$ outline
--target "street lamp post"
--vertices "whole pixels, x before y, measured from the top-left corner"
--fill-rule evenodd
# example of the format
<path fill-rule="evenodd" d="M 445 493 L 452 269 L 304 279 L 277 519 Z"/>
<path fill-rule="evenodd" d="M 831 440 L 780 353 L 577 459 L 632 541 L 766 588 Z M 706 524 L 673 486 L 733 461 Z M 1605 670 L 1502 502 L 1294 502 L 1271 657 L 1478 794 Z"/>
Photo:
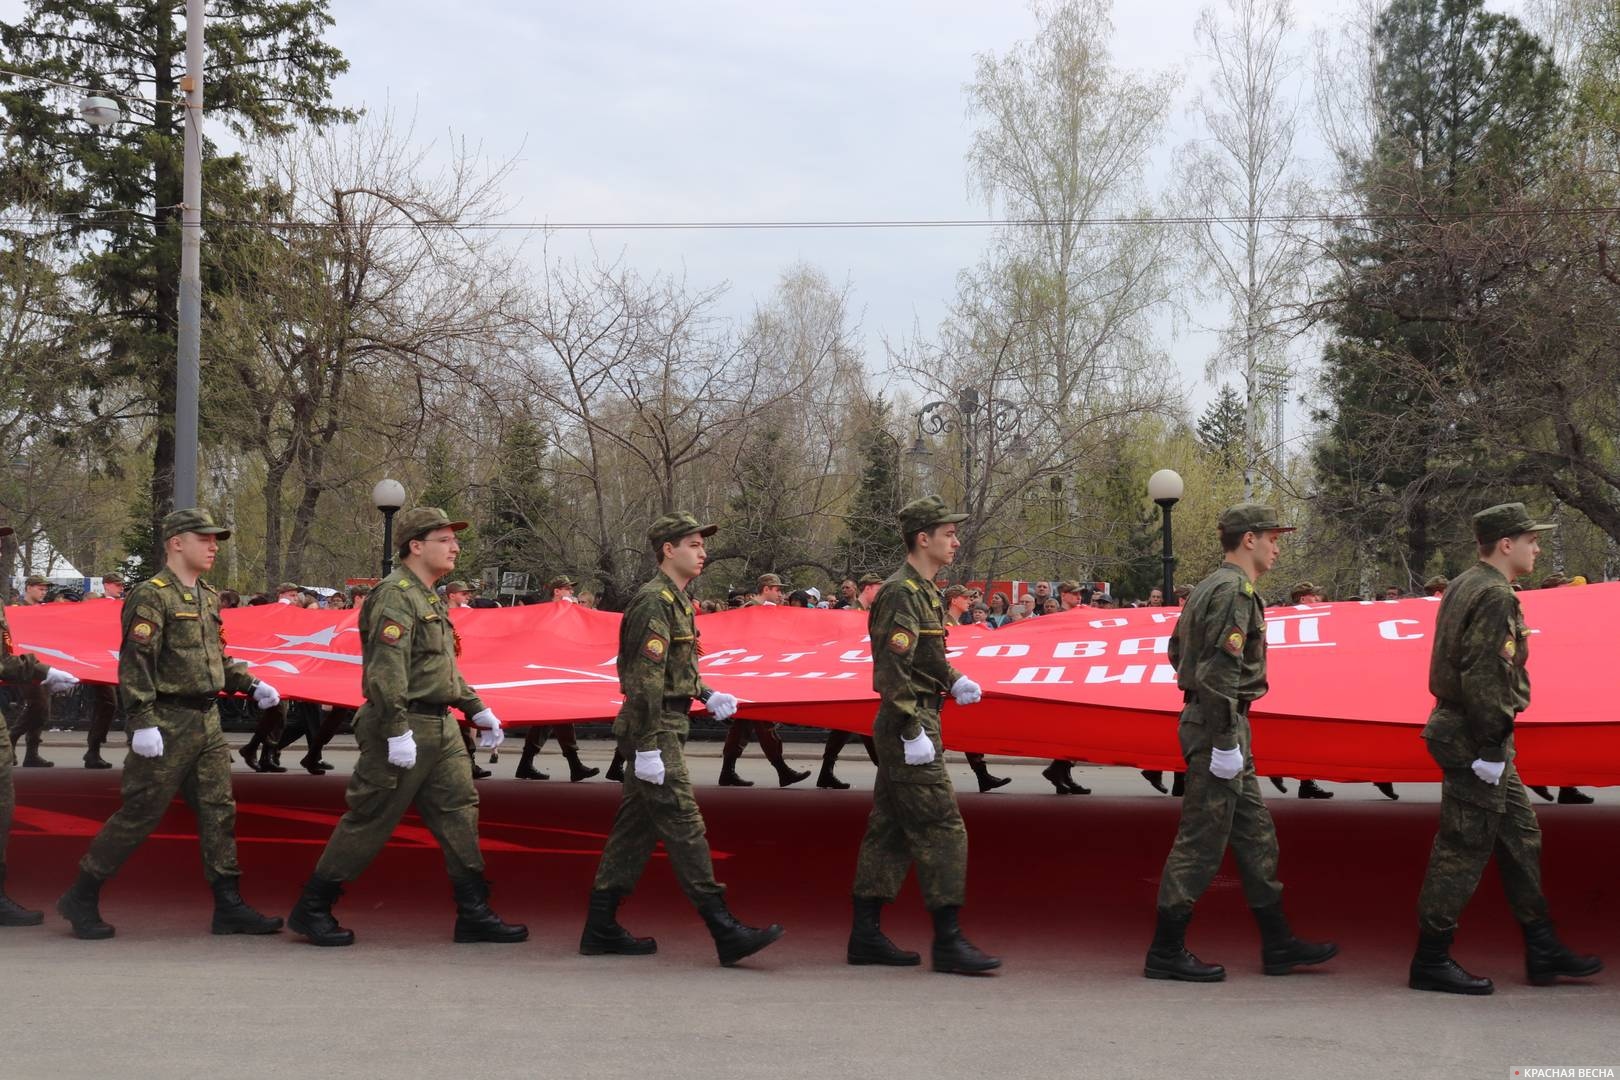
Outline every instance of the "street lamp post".
<path fill-rule="evenodd" d="M 385 479 L 378 482 L 372 490 L 372 499 L 375 507 L 384 515 L 384 532 L 382 566 L 382 576 L 387 577 L 391 572 L 393 565 L 392 521 L 394 516 L 402 506 L 405 498 L 405 489 L 399 482 L 392 479 Z"/>
<path fill-rule="evenodd" d="M 923 437 L 944 434 L 960 428 L 963 478 L 963 504 L 971 507 L 975 480 L 974 471 L 979 459 L 980 436 L 987 435 L 985 468 L 989 472 L 996 449 L 1006 449 L 1013 457 L 1023 457 L 1029 450 L 1022 432 L 1023 408 L 1005 399 L 985 398 L 973 386 L 958 390 L 956 401 L 940 399 L 923 405 L 916 415 L 918 434 L 908 452 L 914 459 L 925 459 L 930 453 Z"/>
<path fill-rule="evenodd" d="M 1184 493 L 1184 482 L 1177 472 L 1170 469 L 1161 469 L 1153 474 L 1148 480 L 1148 495 L 1162 509 L 1163 567 L 1162 594 L 1164 604 L 1173 606 L 1175 557 L 1173 552 L 1172 529 L 1172 509 Z"/>

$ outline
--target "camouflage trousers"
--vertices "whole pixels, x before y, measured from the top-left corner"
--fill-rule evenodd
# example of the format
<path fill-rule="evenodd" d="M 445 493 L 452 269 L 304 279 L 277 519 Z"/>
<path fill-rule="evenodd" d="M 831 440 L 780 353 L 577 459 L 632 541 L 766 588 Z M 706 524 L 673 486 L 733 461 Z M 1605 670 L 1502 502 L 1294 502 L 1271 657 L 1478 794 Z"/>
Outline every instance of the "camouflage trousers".
<path fill-rule="evenodd" d="M 79 865 L 83 871 L 100 880 L 111 878 L 158 824 L 177 793 L 195 812 L 205 876 L 211 881 L 240 875 L 234 831 L 236 812 L 230 778 L 231 756 L 220 728 L 216 705 L 198 709 L 160 701 L 156 707 L 157 726 L 163 738 L 163 753 L 154 759 L 128 754 L 122 772 L 122 806 L 104 823 Z"/>
<path fill-rule="evenodd" d="M 24 741 L 27 749 L 36 752 L 42 741 L 42 735 L 50 719 L 52 697 L 42 683 L 30 683 L 18 687 L 21 704 L 16 721 L 9 725 L 9 742 L 14 745 L 20 740 Z"/>
<path fill-rule="evenodd" d="M 625 762 L 621 801 L 599 863 L 593 888 L 625 897 L 634 890 L 656 845 L 661 841 L 683 892 L 697 906 L 724 895 L 724 887 L 715 880 L 704 820 L 693 794 L 684 752 L 685 736 L 665 731 L 656 736 L 666 774 L 663 784 L 650 784 L 634 775 L 635 742 L 621 736 L 617 747 Z"/>
<path fill-rule="evenodd" d="M 967 835 L 943 759 L 938 706 L 918 708 L 917 718 L 936 749 L 935 761 L 923 766 L 906 765 L 901 738 L 906 718 L 880 710 L 874 722 L 874 743 L 879 761 L 870 815 L 859 853 L 852 895 L 893 902 L 913 864 L 927 909 L 964 905 L 968 846 Z"/>
<path fill-rule="evenodd" d="M 1547 918 L 1547 904 L 1541 886 L 1541 829 L 1513 762 L 1507 763 L 1498 789 L 1479 779 L 1470 769 L 1443 769 L 1440 822 L 1418 901 L 1420 930 L 1431 933 L 1454 932 L 1460 916 L 1475 891 L 1487 863 L 1494 852 L 1510 910 L 1521 924 Z"/>
<path fill-rule="evenodd" d="M 361 751 L 346 791 L 347 812 L 341 817 L 318 862 L 315 873 L 325 879 L 342 882 L 357 878 L 387 843 L 407 810 L 414 808 L 440 846 L 450 878 L 457 882 L 482 875 L 485 866 L 478 844 L 478 799 L 459 725 L 446 714 L 406 714 L 416 746 L 416 762 L 409 770 L 390 765 L 387 759 L 387 740 L 363 708 L 355 721 L 355 736 Z"/>
<path fill-rule="evenodd" d="M 14 813 L 15 800 L 12 773 L 15 761 L 15 755 L 9 738 L 0 738 L 0 878 L 3 878 L 6 864 L 6 849 Z"/>
<path fill-rule="evenodd" d="M 1179 829 L 1161 876 L 1157 907 L 1179 917 L 1189 915 L 1218 872 L 1229 846 L 1234 856 L 1247 902 L 1251 908 L 1268 907 L 1281 902 L 1282 886 L 1277 878 L 1279 850 L 1273 822 L 1260 792 L 1250 747 L 1250 731 L 1246 716 L 1238 719 L 1239 748 L 1244 756 L 1244 769 L 1232 780 L 1222 780 L 1209 772 L 1213 739 L 1200 719 L 1196 702 L 1183 711 L 1178 733 L 1187 768 Z"/>

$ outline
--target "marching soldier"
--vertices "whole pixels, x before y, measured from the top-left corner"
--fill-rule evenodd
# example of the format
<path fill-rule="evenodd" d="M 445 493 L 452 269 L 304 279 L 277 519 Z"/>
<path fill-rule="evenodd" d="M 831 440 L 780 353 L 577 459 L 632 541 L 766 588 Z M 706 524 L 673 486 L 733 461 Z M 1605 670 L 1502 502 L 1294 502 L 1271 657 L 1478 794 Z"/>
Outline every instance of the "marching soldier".
<path fill-rule="evenodd" d="M 762 751 L 777 773 L 779 787 L 787 787 L 809 778 L 810 771 L 793 769 L 785 760 L 783 743 L 774 723 L 739 719 L 732 722 L 722 748 L 722 769 L 718 781 L 719 786 L 752 787 L 754 782 L 741 778 L 736 771 L 736 766 L 751 737 L 758 742 Z M 777 606 L 782 603 L 785 586 L 781 578 L 772 572 L 758 577 L 752 600 L 745 602 L 744 607 Z"/>
<path fill-rule="evenodd" d="M 21 765 L 28 768 L 48 768 L 54 766 L 54 762 L 41 756 L 40 749 L 43 733 L 50 719 L 52 693 L 40 683 L 34 682 L 21 688 L 22 708 L 16 724 L 11 728 L 10 739 L 14 753 L 16 744 L 22 740 L 25 751 Z M 27 576 L 22 595 L 16 598 L 16 606 L 36 606 L 44 603 L 49 587 L 49 580 L 40 574 Z"/>
<path fill-rule="evenodd" d="M 115 685 L 99 684 L 91 688 L 92 719 L 87 739 L 87 750 L 83 757 L 84 768 L 96 770 L 111 768 L 111 764 L 102 758 L 99 751 L 106 739 L 118 711 L 117 689 Z M 123 601 L 125 584 L 122 575 L 116 572 L 109 572 L 103 576 L 103 593 L 106 599 Z"/>
<path fill-rule="evenodd" d="M 1309 581 L 1302 581 L 1294 585 L 1290 592 L 1290 602 L 1295 605 L 1314 605 L 1322 602 L 1322 590 Z M 1297 797 L 1301 799 L 1317 799 L 1322 800 L 1334 798 L 1335 793 L 1320 786 L 1315 780 L 1307 778 L 1299 782 Z M 1280 776 L 1269 776 L 1269 780 L 1279 793 L 1287 794 L 1285 778 Z M 1398 798 L 1391 787 L 1386 793 L 1389 798 L 1394 799 Z M 1388 785 L 1379 785 L 1382 792 Z"/>
<path fill-rule="evenodd" d="M 14 760 L 11 739 L 0 739 L 0 927 L 39 925 L 43 920 L 43 912 L 23 908 L 8 897 L 5 891 L 6 866 L 5 855 L 15 801 L 12 774 Z M 48 694 L 68 689 L 79 682 L 77 677 L 66 671 L 48 667 L 31 654 L 15 654 L 11 631 L 0 606 L 0 681 L 29 685 L 40 683 Z M 13 535 L 14 529 L 0 525 L 0 538 Z"/>
<path fill-rule="evenodd" d="M 837 777 L 834 771 L 839 755 L 850 739 L 855 737 L 854 733 L 837 729 L 829 729 L 821 767 L 816 783 L 818 788 L 844 790 L 851 786 Z M 879 589 L 883 583 L 883 578 L 875 573 L 868 573 L 861 576 L 858 583 L 858 591 L 846 606 L 850 610 L 869 611 Z M 870 736 L 860 736 L 872 765 L 877 765 L 878 761 L 873 740 Z"/>
<path fill-rule="evenodd" d="M 617 907 L 635 888 L 654 848 L 661 842 L 683 891 L 708 925 L 722 966 L 731 966 L 781 938 L 784 929 L 777 923 L 760 930 L 740 923 L 727 909 L 723 887 L 715 881 L 703 817 L 693 795 L 684 753 L 692 698 L 704 701 L 717 720 L 728 721 L 737 709 L 736 697 L 706 688 L 697 670 L 698 638 L 693 607 L 686 591 L 706 563 L 705 540 L 718 526 L 701 524 L 688 512 L 660 516 L 647 533 L 660 572 L 633 596 L 621 622 L 617 667 L 624 703 L 612 727 L 622 755 L 631 766 L 624 777 L 621 802 L 597 869 L 580 946 L 582 955 L 655 953 L 655 939 L 631 936 L 616 920 Z"/>
<path fill-rule="evenodd" d="M 978 595 L 958 583 L 947 587 L 942 594 L 947 606 L 947 626 L 966 624 L 966 613 Z M 989 772 L 984 753 L 965 753 L 969 766 L 975 777 L 980 793 L 987 793 L 1011 783 L 1011 778 L 995 776 Z"/>
<path fill-rule="evenodd" d="M 549 779 L 549 775 L 534 768 L 533 762 L 554 729 L 558 745 L 569 767 L 571 784 L 597 776 L 600 772 L 599 768 L 585 766 L 579 756 L 577 737 L 573 724 L 533 725 L 526 735 L 521 757 L 515 774 L 516 778 L 543 780 Z M 551 594 L 550 603 L 576 603 L 574 592 L 578 584 L 567 575 L 560 575 L 547 582 Z"/>
<path fill-rule="evenodd" d="M 129 592 L 121 613 L 122 633 L 118 670 L 121 699 L 131 737 L 122 780 L 123 805 L 101 828 L 80 863 L 76 881 L 56 906 L 79 939 L 106 939 L 116 932 L 99 913 L 99 891 L 153 830 L 177 794 L 182 795 L 196 815 L 205 872 L 215 896 L 213 934 L 270 934 L 281 930 L 282 920 L 261 914 L 243 901 L 238 889 L 240 874 L 234 833 L 235 807 L 230 778 L 231 756 L 220 727 L 217 702 L 221 690 L 251 695 L 260 708 L 274 707 L 280 699 L 275 687 L 251 677 L 244 663 L 227 659 L 216 590 L 201 577 L 214 565 L 219 543 L 231 536 L 201 508 L 170 512 L 161 523 L 167 567 Z"/>
<path fill-rule="evenodd" d="M 354 933 L 340 926 L 330 911 L 344 884 L 357 878 L 382 849 L 406 811 L 414 807 L 442 849 L 457 909 L 454 941 L 515 943 L 527 940 L 527 926 L 504 923 L 488 906 L 490 888 L 478 842 L 478 800 L 458 723 L 449 715 L 450 706 L 462 711 L 481 732 L 481 747 L 493 750 L 504 738 L 499 721 L 462 677 L 456 663 L 461 641 L 432 585 L 455 567 L 460 548 L 456 533 L 468 526 L 433 507 L 414 507 L 396 518 L 399 567 L 375 588 L 360 613 L 363 703 L 353 723 L 360 754 L 345 794 L 349 808 L 337 824 L 287 924 L 320 947 L 353 944 Z"/>
<path fill-rule="evenodd" d="M 1448 585 L 1436 620 L 1429 681 L 1436 703 L 1423 732 L 1430 754 L 1443 771 L 1440 822 L 1419 898 L 1419 943 L 1409 970 L 1410 988 L 1477 995 L 1493 993 L 1492 980 L 1470 975 L 1448 953 L 1460 917 L 1494 851 L 1511 912 L 1524 930 L 1528 978 L 1535 985 L 1551 985 L 1561 977 L 1585 978 L 1603 970 L 1598 957 L 1573 953 L 1556 937 L 1541 886 L 1539 825 L 1514 764 L 1513 734 L 1516 716 L 1529 706 L 1528 632 L 1512 582 L 1533 572 L 1541 534 L 1557 526 L 1532 519 L 1521 502 L 1493 506 L 1472 517 L 1479 561 Z"/>
<path fill-rule="evenodd" d="M 1269 507 L 1246 502 L 1224 511 L 1217 522 L 1225 558 L 1221 566 L 1190 592 L 1169 644 L 1169 656 L 1185 698 L 1178 731 L 1187 770 L 1179 830 L 1161 875 L 1155 935 L 1143 969 L 1147 978 L 1210 982 L 1224 980 L 1225 968 L 1200 961 L 1184 944 L 1194 905 L 1213 879 L 1229 845 L 1234 851 L 1245 895 L 1261 930 L 1263 972 L 1282 976 L 1297 967 L 1319 964 L 1338 954 L 1336 944 L 1305 942 L 1293 936 L 1281 905 L 1282 886 L 1276 876 L 1278 849 L 1273 823 L 1259 790 L 1250 747 L 1249 707 L 1267 691 L 1265 621 L 1255 582 L 1276 564 L 1281 534 L 1291 531 Z"/>
<path fill-rule="evenodd" d="M 881 586 L 868 618 L 874 689 L 881 697 L 873 728 L 879 763 L 867 829 L 861 845 L 852 891 L 853 921 L 846 959 L 854 965 L 910 966 L 920 964 L 920 954 L 898 948 L 880 929 L 881 906 L 893 902 L 914 863 L 924 900 L 933 917 L 932 967 L 937 972 L 976 974 L 999 968 L 1001 959 L 984 954 L 961 934 L 958 915 L 965 900 L 967 836 L 942 754 L 940 711 L 947 695 L 961 706 L 980 701 L 980 686 L 948 664 L 945 646 L 945 609 L 933 580 L 954 559 L 958 546 L 957 527 L 968 515 L 950 512 L 941 499 L 933 495 L 910 502 L 898 513 L 907 559 Z"/>

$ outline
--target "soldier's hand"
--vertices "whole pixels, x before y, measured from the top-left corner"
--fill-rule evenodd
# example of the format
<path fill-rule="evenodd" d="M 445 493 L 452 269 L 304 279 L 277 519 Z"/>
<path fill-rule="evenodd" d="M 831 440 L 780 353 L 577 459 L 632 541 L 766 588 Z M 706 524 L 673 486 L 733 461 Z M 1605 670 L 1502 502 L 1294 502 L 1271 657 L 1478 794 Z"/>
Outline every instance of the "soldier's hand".
<path fill-rule="evenodd" d="M 1216 748 L 1211 751 L 1210 773 L 1220 779 L 1229 780 L 1237 776 L 1244 768 L 1244 758 L 1240 748 L 1224 749 Z"/>
<path fill-rule="evenodd" d="M 63 692 L 79 684 L 79 678 L 71 673 L 54 667 L 47 670 L 42 681 L 43 685 L 47 692 L 53 694 Z"/>
<path fill-rule="evenodd" d="M 656 785 L 662 785 L 665 779 L 666 773 L 660 750 L 637 751 L 634 764 L 634 772 L 637 778 L 644 782 Z"/>
<path fill-rule="evenodd" d="M 480 730 L 479 747 L 485 750 L 494 750 L 504 741 L 505 737 L 501 724 L 492 710 L 485 708 L 471 717 L 471 723 Z"/>
<path fill-rule="evenodd" d="M 404 734 L 387 738 L 387 759 L 389 764 L 404 769 L 414 768 L 417 758 L 417 750 L 413 733 L 407 730 Z"/>
<path fill-rule="evenodd" d="M 928 765 L 935 759 L 935 750 L 933 744 L 926 731 L 911 739 L 903 739 L 904 759 L 907 765 Z"/>
<path fill-rule="evenodd" d="M 950 692 L 956 703 L 964 706 L 978 703 L 982 698 L 982 690 L 978 684 L 964 675 L 959 677 L 951 687 Z"/>
<path fill-rule="evenodd" d="M 731 719 L 735 714 L 738 708 L 738 699 L 733 695 L 721 692 L 714 692 L 709 696 L 706 705 L 715 718 L 723 722 Z"/>
<path fill-rule="evenodd" d="M 1505 762 L 1493 762 L 1477 759 L 1472 762 L 1472 770 L 1479 779 L 1494 786 L 1499 784 L 1505 770 Z"/>
<path fill-rule="evenodd" d="M 270 710 L 279 704 L 281 699 L 278 691 L 271 685 L 261 680 L 256 681 L 252 689 L 252 696 L 255 703 L 261 710 Z"/>
<path fill-rule="evenodd" d="M 130 744 L 132 752 L 141 757 L 153 758 L 161 756 L 164 748 L 161 732 L 157 727 L 148 727 L 136 730 L 131 736 Z"/>

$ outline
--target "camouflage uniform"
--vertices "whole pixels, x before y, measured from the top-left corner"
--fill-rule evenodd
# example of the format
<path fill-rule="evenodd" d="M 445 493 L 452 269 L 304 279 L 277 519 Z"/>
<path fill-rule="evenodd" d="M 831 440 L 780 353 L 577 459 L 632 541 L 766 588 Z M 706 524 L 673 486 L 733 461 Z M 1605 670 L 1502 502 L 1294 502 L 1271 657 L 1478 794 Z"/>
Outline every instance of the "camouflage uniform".
<path fill-rule="evenodd" d="M 20 702 L 20 709 L 15 724 L 10 727 L 10 741 L 13 759 L 15 745 L 22 740 L 25 746 L 25 764 L 47 766 L 55 764 L 39 756 L 43 733 L 48 725 L 51 713 L 51 695 L 41 683 L 33 682 L 18 688 L 17 696 Z M 25 581 L 25 591 L 15 599 L 16 606 L 38 606 L 39 602 L 28 598 L 27 587 L 38 585 L 48 585 L 48 580 L 40 575 L 30 575 Z"/>
<path fill-rule="evenodd" d="M 933 582 L 921 576 L 908 562 L 886 580 L 876 597 L 868 621 L 873 661 L 873 688 L 881 697 L 873 728 L 878 767 L 870 816 L 859 854 L 852 894 L 892 903 L 914 861 L 925 905 L 931 910 L 964 905 L 968 839 L 943 757 L 940 716 L 943 700 L 961 674 L 946 659 L 944 605 Z M 935 747 L 935 758 L 927 765 L 907 765 L 901 740 L 915 738 L 920 732 L 926 734 Z"/>
<path fill-rule="evenodd" d="M 723 895 L 724 887 L 715 881 L 704 821 L 694 797 L 683 749 L 688 734 L 691 699 L 708 695 L 697 668 L 698 637 L 693 604 L 663 571 L 637 591 L 621 621 L 617 667 L 624 702 L 612 727 L 623 760 L 633 763 L 637 751 L 660 750 L 666 774 L 663 784 L 647 783 L 627 767 L 623 780 L 623 795 L 595 877 L 594 890 L 623 897 L 632 893 L 656 844 L 661 841 L 683 891 L 697 907 Z"/>
<path fill-rule="evenodd" d="M 1439 934 L 1453 932 L 1494 850 L 1511 912 L 1521 924 L 1547 917 L 1547 903 L 1541 889 L 1539 825 L 1513 762 L 1514 718 L 1530 704 L 1528 633 L 1518 600 L 1504 574 L 1482 561 L 1449 583 L 1437 617 L 1430 667 L 1430 689 L 1437 701 L 1423 732 L 1430 754 L 1443 771 L 1440 822 L 1419 899 L 1419 923 L 1423 932 Z M 1474 760 L 1507 763 L 1499 784 L 1492 785 L 1476 776 L 1471 766 Z"/>
<path fill-rule="evenodd" d="M 1233 849 L 1246 898 L 1252 908 L 1268 907 L 1280 902 L 1282 887 L 1277 878 L 1278 846 L 1272 820 L 1260 793 L 1250 749 L 1249 705 L 1267 691 L 1265 625 L 1262 600 L 1244 571 L 1227 561 L 1191 591 L 1169 644 L 1169 657 L 1185 700 L 1177 733 L 1187 767 L 1180 826 L 1160 880 L 1158 907 L 1178 917 L 1187 916 L 1217 873 L 1228 845 Z M 1210 773 L 1211 749 L 1240 749 L 1245 759 L 1242 771 L 1229 781 Z"/>
<path fill-rule="evenodd" d="M 8 683 L 37 684 L 50 669 L 31 654 L 16 655 L 12 635 L 4 615 L 3 607 L 0 607 L 0 679 Z M 0 739 L 0 893 L 3 893 L 6 863 L 6 848 L 14 811 L 14 791 L 12 773 L 15 761 L 10 739 Z"/>
<path fill-rule="evenodd" d="M 478 800 L 459 726 L 448 711 L 451 706 L 471 717 L 484 709 L 484 704 L 461 676 L 456 661 L 460 642 L 441 598 L 408 568 L 401 566 L 374 588 L 360 612 L 364 701 L 352 724 L 360 753 L 346 792 L 348 809 L 336 826 L 315 870 L 317 877 L 338 883 L 355 879 L 386 844 L 405 812 L 413 806 L 442 849 L 448 873 L 454 882 L 480 877 L 485 866 L 478 846 Z M 388 763 L 388 739 L 409 732 L 415 736 L 416 763 L 405 770 Z"/>
<path fill-rule="evenodd" d="M 123 804 L 101 828 L 80 864 L 80 870 L 99 881 L 110 878 L 156 826 L 178 792 L 195 812 L 205 874 L 211 883 L 240 876 L 234 833 L 235 805 L 230 782 L 230 754 L 220 728 L 216 697 L 222 691 L 248 693 L 256 682 L 242 662 L 227 660 L 216 590 L 203 579 L 186 588 L 166 570 L 131 589 L 122 606 L 122 641 L 119 658 L 120 697 L 129 733 L 156 726 L 162 734 L 164 751 L 158 757 L 127 756 L 122 777 Z"/>

